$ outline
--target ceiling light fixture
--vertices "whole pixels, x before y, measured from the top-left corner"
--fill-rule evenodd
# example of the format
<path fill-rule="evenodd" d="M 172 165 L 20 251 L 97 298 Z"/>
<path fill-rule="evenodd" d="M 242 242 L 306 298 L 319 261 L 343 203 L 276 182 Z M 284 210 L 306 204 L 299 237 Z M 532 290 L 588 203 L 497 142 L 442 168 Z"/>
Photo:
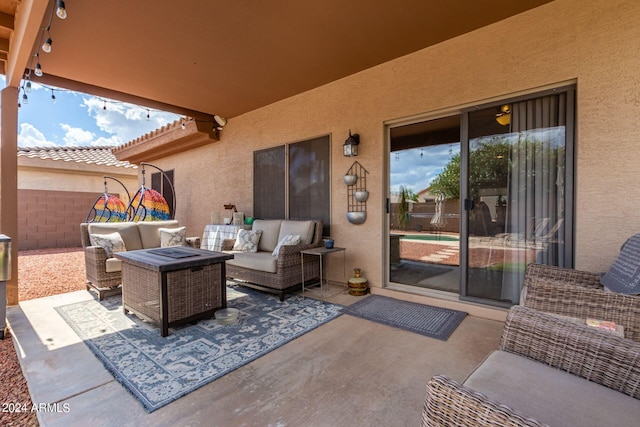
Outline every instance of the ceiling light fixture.
<path fill-rule="evenodd" d="M 58 0 L 57 4 L 56 15 L 61 19 L 65 19 L 67 18 L 67 14 L 64 1 L 60 0 Z"/>
<path fill-rule="evenodd" d="M 496 115 L 496 120 L 499 124 L 504 126 L 510 124 L 511 118 L 511 109 L 510 111 L 511 106 L 507 104 L 506 104 L 501 107 L 499 112 Z"/>

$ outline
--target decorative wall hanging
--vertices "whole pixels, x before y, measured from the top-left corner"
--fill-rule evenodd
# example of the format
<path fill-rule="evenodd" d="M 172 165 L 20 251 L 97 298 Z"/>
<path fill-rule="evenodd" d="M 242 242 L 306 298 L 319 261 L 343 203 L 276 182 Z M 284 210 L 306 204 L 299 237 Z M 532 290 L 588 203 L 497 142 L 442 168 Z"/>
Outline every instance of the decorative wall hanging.
<path fill-rule="evenodd" d="M 344 181 L 347 186 L 348 204 L 347 218 L 350 223 L 355 224 L 361 224 L 365 222 L 366 218 L 366 204 L 369 194 L 366 188 L 366 176 L 369 172 L 356 160 L 344 176 Z"/>

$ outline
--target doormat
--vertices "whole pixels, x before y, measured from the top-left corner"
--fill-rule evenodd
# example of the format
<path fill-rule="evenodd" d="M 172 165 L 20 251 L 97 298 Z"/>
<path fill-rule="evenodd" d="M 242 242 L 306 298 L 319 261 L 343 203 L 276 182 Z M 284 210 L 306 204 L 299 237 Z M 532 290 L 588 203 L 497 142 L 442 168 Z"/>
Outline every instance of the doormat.
<path fill-rule="evenodd" d="M 293 295 L 281 303 L 277 296 L 235 286 L 227 286 L 227 305 L 240 310 L 237 323 L 230 325 L 219 325 L 215 319 L 201 320 L 195 325 L 169 329 L 170 335 L 162 338 L 158 327 L 143 321 L 132 314 L 124 315 L 121 298 L 107 298 L 102 301 L 93 300 L 57 307 L 57 311 L 118 381 L 136 397 L 147 411 L 151 412 L 256 359 L 306 333 L 340 315 L 342 306 Z"/>
<path fill-rule="evenodd" d="M 406 330 L 430 337 L 446 341 L 466 316 L 465 312 L 405 301 L 377 295 L 372 295 L 342 309 L 343 313 Z"/>

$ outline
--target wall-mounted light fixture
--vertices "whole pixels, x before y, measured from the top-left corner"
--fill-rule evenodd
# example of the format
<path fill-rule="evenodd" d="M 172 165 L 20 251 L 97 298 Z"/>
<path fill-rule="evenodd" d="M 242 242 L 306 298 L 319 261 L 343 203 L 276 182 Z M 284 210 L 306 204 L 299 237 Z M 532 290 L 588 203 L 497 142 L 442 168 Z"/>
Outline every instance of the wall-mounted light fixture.
<path fill-rule="evenodd" d="M 500 124 L 504 126 L 510 124 L 511 116 L 511 112 L 510 110 L 511 106 L 507 104 L 506 104 L 502 106 L 501 105 L 500 112 L 496 114 L 496 121 Z"/>
<path fill-rule="evenodd" d="M 346 157 L 353 157 L 358 155 L 358 147 L 360 140 L 359 134 L 351 134 L 351 130 L 349 130 L 349 137 L 345 141 L 343 145 L 343 155 Z"/>

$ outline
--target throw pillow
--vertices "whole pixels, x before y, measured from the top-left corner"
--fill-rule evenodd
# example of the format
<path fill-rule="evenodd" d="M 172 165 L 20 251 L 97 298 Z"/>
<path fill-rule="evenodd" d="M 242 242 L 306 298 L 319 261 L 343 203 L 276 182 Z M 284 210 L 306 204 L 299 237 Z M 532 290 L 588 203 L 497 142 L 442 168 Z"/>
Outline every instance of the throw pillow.
<path fill-rule="evenodd" d="M 108 258 L 112 258 L 113 253 L 126 251 L 126 247 L 122 238 L 118 232 L 114 232 L 109 234 L 90 234 L 90 241 L 92 246 L 99 246 L 105 249 Z"/>
<path fill-rule="evenodd" d="M 159 228 L 160 241 L 161 247 L 183 246 L 187 246 L 186 233 L 186 227 L 182 227 L 174 228 Z"/>
<path fill-rule="evenodd" d="M 608 271 L 602 276 L 601 281 L 605 288 L 618 293 L 634 295 L 640 294 L 640 233 L 630 237 L 624 244 L 621 249 L 620 253 Z"/>
<path fill-rule="evenodd" d="M 262 234 L 262 230 L 256 230 L 252 231 L 243 229 L 238 230 L 238 231 L 235 243 L 233 247 L 233 251 L 252 252 L 257 252 L 258 246 L 259 241 Z"/>
<path fill-rule="evenodd" d="M 301 236 L 296 234 L 290 234 L 285 236 L 278 242 L 278 243 L 272 254 L 274 257 L 279 255 L 280 248 L 283 246 L 290 245 L 296 245 L 300 243 Z"/>

